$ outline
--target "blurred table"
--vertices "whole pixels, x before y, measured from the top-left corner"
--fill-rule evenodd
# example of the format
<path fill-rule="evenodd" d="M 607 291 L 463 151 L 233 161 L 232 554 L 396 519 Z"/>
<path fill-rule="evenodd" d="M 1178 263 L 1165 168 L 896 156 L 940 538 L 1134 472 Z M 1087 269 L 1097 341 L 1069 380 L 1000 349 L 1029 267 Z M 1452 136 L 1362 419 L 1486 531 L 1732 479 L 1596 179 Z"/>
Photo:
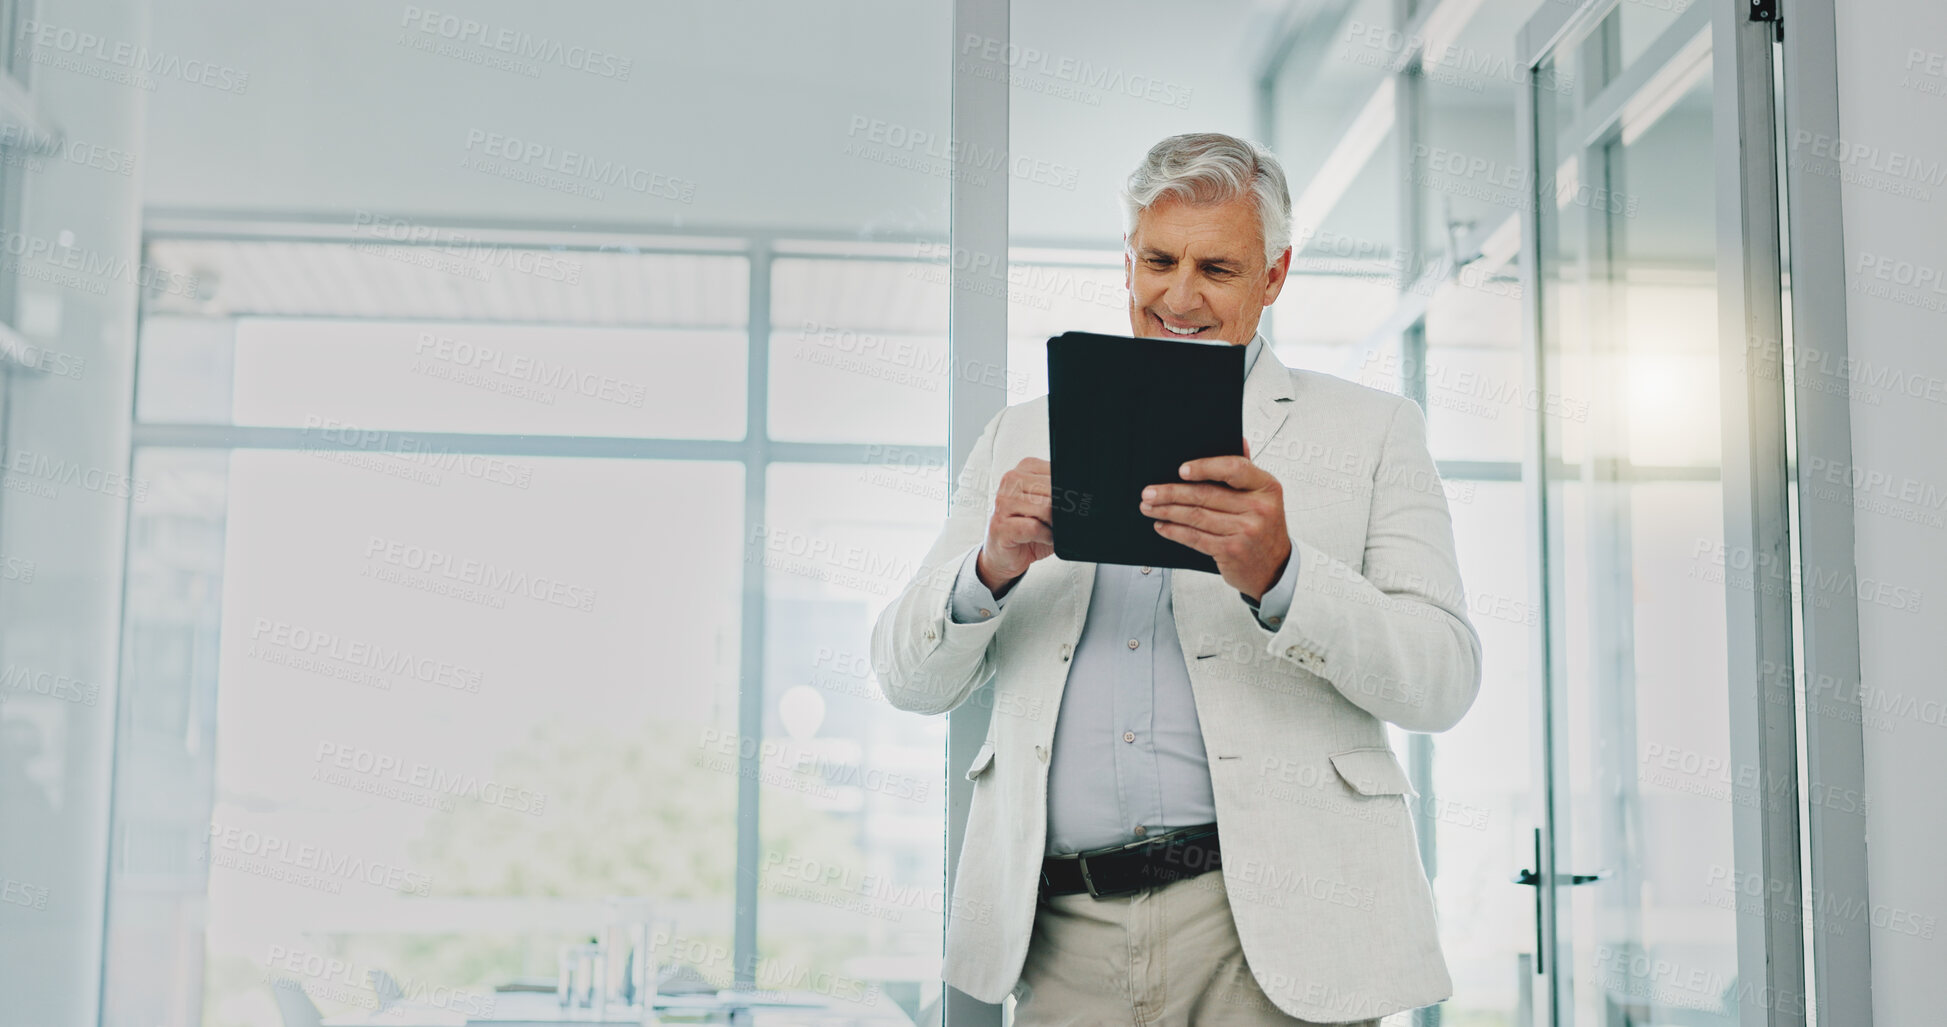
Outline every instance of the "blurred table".
<path fill-rule="evenodd" d="M 664 1024 L 733 1024 L 751 1027 L 912 1027 L 912 1021 L 898 1005 L 880 994 L 871 1005 L 836 1003 L 815 994 L 777 993 L 761 994 L 722 992 L 714 994 L 658 996 L 655 1004 Z M 553 993 L 497 992 L 491 1014 L 469 1017 L 453 1011 L 421 1006 L 400 1006 L 377 1013 L 334 1016 L 323 1021 L 325 1027 L 461 1027 L 468 1024 L 484 1027 L 552 1027 L 576 1024 L 636 1024 L 640 1020 L 628 1010 L 611 1007 L 605 1016 L 598 1017 L 589 1009 L 561 1006 Z"/>

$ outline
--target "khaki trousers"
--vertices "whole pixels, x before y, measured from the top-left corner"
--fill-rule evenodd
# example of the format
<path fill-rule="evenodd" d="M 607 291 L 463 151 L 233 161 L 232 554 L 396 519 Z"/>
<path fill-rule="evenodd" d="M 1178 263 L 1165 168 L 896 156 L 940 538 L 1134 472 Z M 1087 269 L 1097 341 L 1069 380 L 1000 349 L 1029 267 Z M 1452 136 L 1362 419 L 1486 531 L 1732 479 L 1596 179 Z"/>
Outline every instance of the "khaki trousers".
<path fill-rule="evenodd" d="M 1085 893 L 1051 897 L 1038 907 L 1021 980 L 1015 989 L 1015 1027 L 1101 1027 L 1126 1024 L 1142 1027 L 1238 1027 L 1310 1025 L 1279 1010 L 1262 992 L 1247 966 L 1233 922 L 1220 870 L 1125 896 L 1097 899 Z M 1378 1019 L 1356 1023 L 1376 1027 Z"/>

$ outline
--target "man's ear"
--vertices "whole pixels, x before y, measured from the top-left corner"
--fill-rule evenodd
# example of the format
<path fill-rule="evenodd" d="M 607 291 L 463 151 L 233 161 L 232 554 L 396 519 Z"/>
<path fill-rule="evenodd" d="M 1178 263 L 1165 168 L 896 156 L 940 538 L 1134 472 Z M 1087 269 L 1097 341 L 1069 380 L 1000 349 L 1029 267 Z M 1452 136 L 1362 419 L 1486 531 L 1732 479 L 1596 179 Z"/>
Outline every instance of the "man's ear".
<path fill-rule="evenodd" d="M 1128 234 L 1123 235 L 1123 250 L 1125 274 L 1125 290 L 1133 294 L 1133 256 L 1129 241 Z"/>
<path fill-rule="evenodd" d="M 1261 306 L 1268 307 L 1275 302 L 1288 278 L 1289 267 L 1292 257 L 1292 248 L 1287 246 L 1278 257 L 1267 269 L 1267 278 Z"/>

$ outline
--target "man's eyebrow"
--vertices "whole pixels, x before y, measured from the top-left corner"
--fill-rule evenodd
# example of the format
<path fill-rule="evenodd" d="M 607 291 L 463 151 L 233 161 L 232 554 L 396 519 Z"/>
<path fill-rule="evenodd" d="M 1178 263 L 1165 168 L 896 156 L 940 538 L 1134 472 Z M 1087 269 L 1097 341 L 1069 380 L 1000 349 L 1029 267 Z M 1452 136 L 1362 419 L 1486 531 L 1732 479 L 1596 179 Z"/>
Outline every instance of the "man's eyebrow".
<path fill-rule="evenodd" d="M 1240 258 L 1221 256 L 1201 259 L 1196 262 L 1198 266 L 1206 270 L 1241 271 L 1245 262 Z M 1178 259 L 1176 255 L 1152 245 L 1142 247 L 1139 256 L 1144 260 L 1160 259 L 1174 261 Z"/>

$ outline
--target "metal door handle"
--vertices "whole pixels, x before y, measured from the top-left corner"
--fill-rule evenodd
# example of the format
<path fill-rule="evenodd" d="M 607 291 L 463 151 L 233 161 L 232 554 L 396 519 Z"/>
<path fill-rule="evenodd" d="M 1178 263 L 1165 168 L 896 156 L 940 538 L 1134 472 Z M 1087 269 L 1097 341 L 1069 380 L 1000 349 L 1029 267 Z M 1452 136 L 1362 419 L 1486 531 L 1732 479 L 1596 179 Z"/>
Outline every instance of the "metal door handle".
<path fill-rule="evenodd" d="M 1591 874 L 1581 874 L 1567 875 L 1560 883 L 1572 886 L 1590 883 L 1606 879 L 1612 875 L 1612 870 L 1603 869 Z M 1541 878 L 1534 870 L 1522 869 L 1511 881 L 1517 885 L 1538 886 Z"/>
<path fill-rule="evenodd" d="M 1541 876 L 1538 869 L 1542 865 L 1540 829 L 1533 831 L 1534 843 L 1534 870 L 1522 869 L 1511 880 L 1514 884 L 1536 888 L 1534 899 L 1535 944 L 1534 973 L 1538 975 L 1545 973 L 1545 933 L 1543 929 L 1543 904 L 1540 890 Z M 1590 874 L 1559 875 L 1557 879 L 1557 884 L 1582 885 L 1603 880 L 1612 875 L 1611 869 L 1605 868 Z"/>

